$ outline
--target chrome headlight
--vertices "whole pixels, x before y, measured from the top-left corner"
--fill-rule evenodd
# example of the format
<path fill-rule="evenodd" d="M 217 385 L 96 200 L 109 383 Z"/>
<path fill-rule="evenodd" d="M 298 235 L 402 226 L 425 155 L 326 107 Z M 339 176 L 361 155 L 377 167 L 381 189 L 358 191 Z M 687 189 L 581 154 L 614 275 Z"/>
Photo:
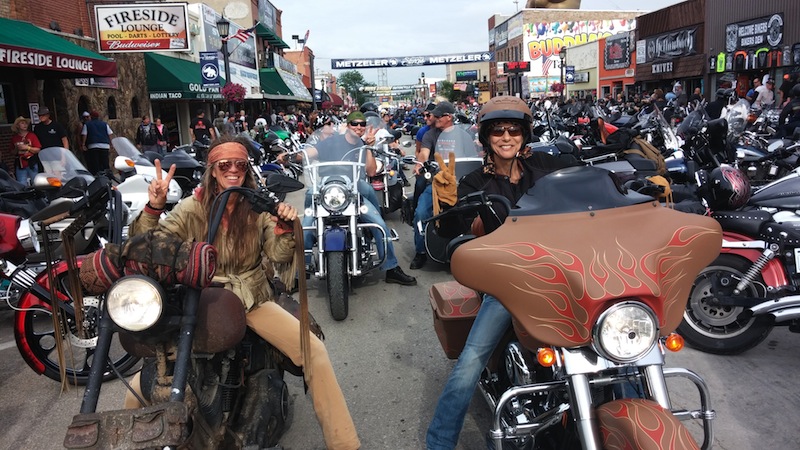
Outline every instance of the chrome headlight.
<path fill-rule="evenodd" d="M 338 184 L 329 184 L 322 189 L 320 197 L 322 206 L 328 211 L 333 213 L 342 211 L 350 204 L 350 196 L 344 185 Z"/>
<path fill-rule="evenodd" d="M 593 330 L 593 345 L 599 354 L 617 363 L 626 363 L 634 361 L 651 351 L 658 339 L 658 323 L 653 310 L 643 303 L 630 301 L 616 304 L 601 314 Z"/>
<path fill-rule="evenodd" d="M 40 245 L 34 225 L 29 219 L 23 219 L 20 223 L 20 225 L 17 231 L 17 238 L 21 244 L 24 250 L 29 251 L 33 250 L 36 254 L 41 251 Z"/>
<path fill-rule="evenodd" d="M 140 275 L 125 276 L 110 287 L 106 296 L 106 304 L 108 313 L 114 322 L 123 329 L 130 331 L 140 331 L 150 328 L 159 320 L 163 309 L 163 290 L 155 281 Z"/>

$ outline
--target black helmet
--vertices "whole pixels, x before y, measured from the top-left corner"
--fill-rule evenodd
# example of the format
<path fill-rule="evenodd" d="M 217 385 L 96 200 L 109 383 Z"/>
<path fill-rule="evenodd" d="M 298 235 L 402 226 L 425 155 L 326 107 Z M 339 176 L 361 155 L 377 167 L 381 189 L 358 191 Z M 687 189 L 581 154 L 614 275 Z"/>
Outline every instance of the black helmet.
<path fill-rule="evenodd" d="M 735 95 L 735 89 L 731 88 L 721 88 L 716 91 L 716 96 L 718 97 L 729 98 Z"/>
<path fill-rule="evenodd" d="M 384 123 L 380 116 L 377 112 L 371 111 L 365 111 L 364 114 L 367 124 L 367 125 L 377 129 L 384 127 Z"/>
<path fill-rule="evenodd" d="M 331 117 L 325 114 L 319 114 L 316 119 L 313 125 L 315 129 L 321 128 L 322 127 L 327 123 L 331 123 L 332 120 Z"/>
<path fill-rule="evenodd" d="M 751 186 L 749 180 L 741 170 L 727 165 L 723 165 L 712 170 L 707 179 L 707 186 L 704 197 L 708 204 L 709 208 L 715 211 L 736 209 L 746 204 L 752 193 Z"/>
<path fill-rule="evenodd" d="M 366 102 L 368 103 L 364 103 L 360 108 L 360 111 L 363 113 L 370 111 L 377 113 L 379 111 L 379 107 L 376 103 L 372 102 Z"/>
<path fill-rule="evenodd" d="M 800 98 L 800 83 L 794 85 L 790 91 L 789 96 L 793 98 Z"/>

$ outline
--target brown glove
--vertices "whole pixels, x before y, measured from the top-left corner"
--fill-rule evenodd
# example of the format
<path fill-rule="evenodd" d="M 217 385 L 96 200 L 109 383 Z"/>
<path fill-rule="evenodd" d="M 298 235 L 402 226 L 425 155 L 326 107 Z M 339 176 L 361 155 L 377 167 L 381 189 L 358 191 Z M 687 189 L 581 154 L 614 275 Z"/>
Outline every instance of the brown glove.
<path fill-rule="evenodd" d="M 435 153 L 436 160 L 440 167 L 440 171 L 435 175 L 433 180 L 434 214 L 438 214 L 438 206 L 440 202 L 453 207 L 457 201 L 457 188 L 455 170 L 455 155 L 451 152 L 449 155 L 449 164 L 445 164 L 444 160 L 439 153 Z"/>

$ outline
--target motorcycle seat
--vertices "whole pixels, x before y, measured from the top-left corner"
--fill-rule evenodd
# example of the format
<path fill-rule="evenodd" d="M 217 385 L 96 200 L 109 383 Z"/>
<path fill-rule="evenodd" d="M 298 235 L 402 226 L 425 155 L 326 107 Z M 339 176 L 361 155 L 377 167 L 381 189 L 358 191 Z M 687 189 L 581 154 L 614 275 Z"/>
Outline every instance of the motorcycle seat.
<path fill-rule="evenodd" d="M 751 210 L 749 211 L 720 211 L 714 212 L 711 216 L 719 222 L 723 230 L 736 232 L 751 236 L 758 236 L 764 224 L 773 222 L 772 215 L 768 212 L 761 210 Z"/>
<path fill-rule="evenodd" d="M 769 223 L 764 226 L 759 234 L 759 237 L 770 243 L 776 243 L 791 246 L 800 246 L 800 225 L 789 222 L 785 223 L 779 223 Z"/>

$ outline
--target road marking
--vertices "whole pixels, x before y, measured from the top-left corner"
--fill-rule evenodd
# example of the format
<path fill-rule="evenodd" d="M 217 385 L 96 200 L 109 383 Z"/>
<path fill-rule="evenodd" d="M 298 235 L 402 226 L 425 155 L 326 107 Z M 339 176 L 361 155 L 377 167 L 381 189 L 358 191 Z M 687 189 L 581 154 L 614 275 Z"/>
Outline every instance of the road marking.
<path fill-rule="evenodd" d="M 1 343 L 0 344 L 0 351 L 6 350 L 10 348 L 16 347 L 16 341 L 9 341 L 11 342 Z"/>

